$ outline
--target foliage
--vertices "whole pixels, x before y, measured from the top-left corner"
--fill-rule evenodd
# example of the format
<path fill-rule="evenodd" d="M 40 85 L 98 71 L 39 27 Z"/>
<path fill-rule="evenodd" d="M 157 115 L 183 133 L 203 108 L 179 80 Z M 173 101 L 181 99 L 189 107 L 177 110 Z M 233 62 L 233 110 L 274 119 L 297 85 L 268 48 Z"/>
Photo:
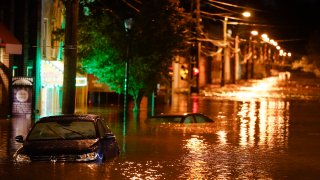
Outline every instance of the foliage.
<path fill-rule="evenodd" d="M 293 69 L 301 69 L 301 70 L 306 72 L 310 72 L 314 74 L 318 77 L 320 77 L 320 51 L 319 53 L 320 45 L 320 32 L 318 31 L 314 31 L 316 32 L 312 33 L 309 39 L 308 45 L 307 50 L 308 48 L 308 54 L 305 56 L 300 59 L 302 60 L 296 61 L 293 64 Z"/>
<path fill-rule="evenodd" d="M 139 106 L 142 96 L 153 91 L 156 86 L 161 80 L 163 76 L 168 74 L 168 68 L 171 64 L 173 57 L 182 53 L 186 49 L 185 46 L 189 20 L 183 9 L 179 5 L 178 0 L 142 0 L 137 9 L 133 10 L 128 8 L 127 4 L 120 4 L 124 1 L 117 0 L 110 2 L 100 1 L 96 1 L 86 4 L 86 15 L 81 15 L 79 26 L 79 53 L 83 68 L 87 73 L 91 73 L 98 77 L 99 81 L 106 84 L 113 90 L 118 93 L 124 93 L 124 87 L 125 62 L 128 60 L 129 64 L 129 88 L 128 92 L 133 97 L 136 110 Z M 132 17 L 134 22 L 131 30 L 126 31 L 123 24 L 124 20 L 128 15 Z M 88 15 L 88 8 L 90 12 Z"/>

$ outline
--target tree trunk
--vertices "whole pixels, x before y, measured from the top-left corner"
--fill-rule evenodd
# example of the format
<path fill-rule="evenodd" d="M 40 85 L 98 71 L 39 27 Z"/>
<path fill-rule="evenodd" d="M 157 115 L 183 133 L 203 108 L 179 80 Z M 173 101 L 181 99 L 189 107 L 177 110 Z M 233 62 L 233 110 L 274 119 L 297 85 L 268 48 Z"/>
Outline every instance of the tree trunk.
<path fill-rule="evenodd" d="M 134 103 L 134 107 L 133 111 L 139 111 L 141 102 L 143 97 L 144 92 L 143 94 L 143 92 L 139 90 L 139 91 L 138 95 L 133 97 Z"/>
<path fill-rule="evenodd" d="M 76 76 L 77 54 L 77 34 L 78 16 L 79 0 L 66 0 L 66 24 L 65 31 L 64 64 L 64 70 L 63 87 L 63 91 L 62 114 L 72 114 L 75 112 L 75 108 Z"/>

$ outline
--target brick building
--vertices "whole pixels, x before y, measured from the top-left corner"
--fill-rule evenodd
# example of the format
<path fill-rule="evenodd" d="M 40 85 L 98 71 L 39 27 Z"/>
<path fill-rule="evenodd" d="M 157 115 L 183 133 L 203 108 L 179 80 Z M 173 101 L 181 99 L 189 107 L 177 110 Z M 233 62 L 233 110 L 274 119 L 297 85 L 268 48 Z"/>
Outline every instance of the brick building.
<path fill-rule="evenodd" d="M 0 23 L 0 117 L 2 117 L 7 116 L 11 114 L 11 104 L 10 100 L 11 94 L 11 86 L 12 68 L 13 56 L 22 54 L 22 45 L 7 28 L 6 26 Z"/>

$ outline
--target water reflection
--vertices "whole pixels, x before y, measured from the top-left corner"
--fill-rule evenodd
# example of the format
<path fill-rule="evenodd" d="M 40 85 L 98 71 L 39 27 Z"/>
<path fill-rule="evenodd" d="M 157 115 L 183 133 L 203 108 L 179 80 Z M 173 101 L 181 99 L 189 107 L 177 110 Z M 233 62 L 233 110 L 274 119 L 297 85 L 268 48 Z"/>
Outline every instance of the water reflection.
<path fill-rule="evenodd" d="M 184 157 L 182 164 L 186 164 L 186 168 L 180 178 L 187 179 L 206 179 L 205 177 L 210 173 L 210 169 L 207 167 L 211 167 L 206 163 L 208 163 L 207 158 L 210 157 L 209 153 L 210 153 L 209 149 L 209 145 L 207 144 L 203 138 L 197 135 L 193 135 L 188 139 L 185 140 L 184 148 L 186 149 L 186 154 L 182 157 Z"/>
<path fill-rule="evenodd" d="M 13 167 L 9 160 L 10 154 L 17 146 L 13 139 L 16 134 L 25 133 L 30 125 L 30 122 L 16 119 L 11 121 L 0 121 L 1 146 L 0 153 L 0 173 L 4 179 L 25 177 L 31 180 L 36 173 L 38 178 L 55 179 L 184 179 L 293 179 L 301 172 L 300 179 L 317 177 L 320 170 L 319 136 L 320 132 L 319 122 L 320 116 L 318 101 L 297 101 L 279 98 L 283 96 L 273 80 L 264 84 L 260 84 L 260 88 L 247 88 L 230 93 L 222 93 L 219 98 L 193 96 L 189 99 L 183 95 L 177 95 L 173 100 L 171 106 L 165 106 L 157 107 L 156 112 L 184 112 L 189 110 L 193 112 L 202 112 L 214 119 L 215 123 L 199 124 L 146 124 L 147 113 L 146 102 L 142 103 L 140 114 L 128 113 L 128 119 L 124 121 L 118 107 L 88 107 L 88 113 L 94 113 L 103 116 L 112 130 L 116 135 L 121 147 L 121 157 L 115 161 L 100 164 L 44 163 L 35 163 L 24 166 Z"/>
<path fill-rule="evenodd" d="M 258 102 L 252 101 L 243 103 L 239 112 L 238 115 L 240 122 L 240 129 L 239 133 L 240 139 L 239 144 L 242 146 L 252 146 L 257 145 L 262 146 L 266 148 L 272 148 L 275 146 L 286 146 L 287 144 L 289 133 L 289 115 L 290 101 L 272 100 L 263 100 Z"/>
<path fill-rule="evenodd" d="M 10 120 L 4 120 L 0 121 L 0 162 L 1 164 L 6 161 L 6 159 L 10 153 L 9 151 L 11 136 L 10 138 L 10 134 L 8 134 L 8 130 L 10 126 L 9 121 Z"/>

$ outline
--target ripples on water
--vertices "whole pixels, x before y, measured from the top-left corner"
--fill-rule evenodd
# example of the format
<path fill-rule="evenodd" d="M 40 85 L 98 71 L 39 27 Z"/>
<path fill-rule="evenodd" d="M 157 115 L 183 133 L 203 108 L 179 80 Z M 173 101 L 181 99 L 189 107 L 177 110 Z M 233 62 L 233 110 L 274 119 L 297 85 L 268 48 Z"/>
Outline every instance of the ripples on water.
<path fill-rule="evenodd" d="M 224 98 L 193 97 L 190 104 L 185 96 L 178 96 L 173 100 L 170 108 L 161 107 L 160 111 L 164 109 L 168 111 L 189 111 L 202 112 L 214 119 L 215 123 L 197 124 L 150 124 L 145 122 L 147 114 L 144 106 L 140 114 L 136 119 L 131 113 L 127 121 L 121 120 L 117 107 L 109 107 L 91 108 L 89 112 L 99 114 L 103 116 L 119 141 L 122 155 L 114 161 L 101 164 L 43 163 L 35 163 L 23 165 L 16 165 L 12 164 L 9 157 L 18 146 L 11 138 L 18 134 L 25 134 L 30 122 L 17 119 L 10 121 L 1 121 L 0 173 L 4 178 L 19 179 L 43 178 L 50 179 L 194 179 L 291 179 L 314 178 L 318 176 L 320 171 L 320 155 L 319 150 L 320 122 L 319 102 L 316 98 L 312 101 L 306 100 L 289 100 L 285 98 L 274 98 L 281 97 L 282 92 L 269 98 L 267 87 L 275 88 L 275 84 L 268 86 L 275 81 L 268 81 L 269 85 L 264 84 L 262 89 L 257 88 L 245 90 L 246 97 L 241 90 L 237 95 L 234 91 L 231 96 L 226 92 Z M 256 98 L 260 91 L 263 91 L 261 98 Z M 250 97 L 249 93 L 255 94 Z"/>

